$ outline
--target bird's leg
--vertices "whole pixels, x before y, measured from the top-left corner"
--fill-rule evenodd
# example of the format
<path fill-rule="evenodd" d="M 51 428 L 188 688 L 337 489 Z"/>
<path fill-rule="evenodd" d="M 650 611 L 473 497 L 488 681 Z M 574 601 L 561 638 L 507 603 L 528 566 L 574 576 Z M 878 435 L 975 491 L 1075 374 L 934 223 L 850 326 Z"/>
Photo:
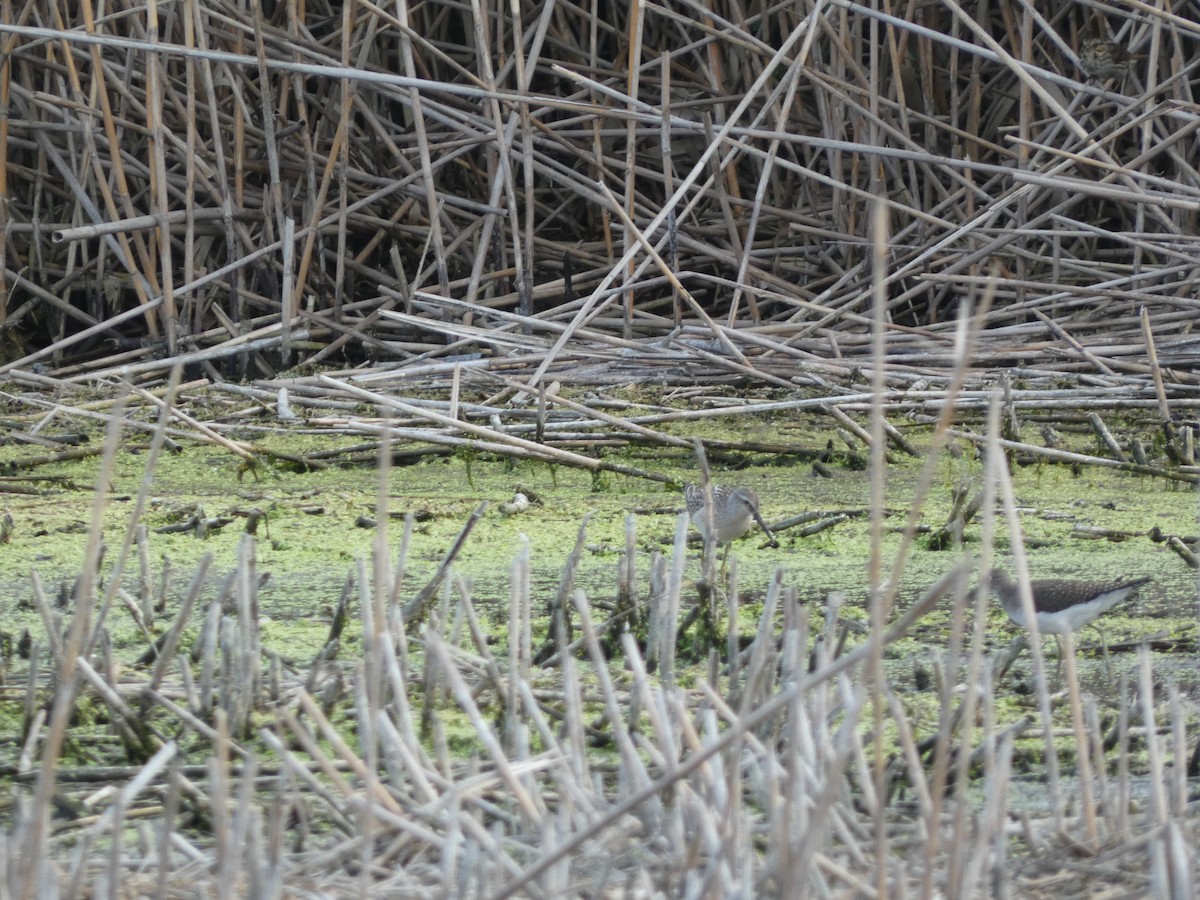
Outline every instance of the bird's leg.
<path fill-rule="evenodd" d="M 702 510 L 705 526 L 702 533 L 704 539 L 702 557 L 702 580 L 708 582 L 713 579 L 712 555 L 716 548 L 715 507 L 714 488 L 706 476 L 701 485 L 704 498 Z"/>
<path fill-rule="evenodd" d="M 1105 631 L 1098 622 L 1093 622 L 1092 625 L 1100 636 L 1101 640 L 1101 645 L 1102 657 L 1107 678 L 1110 683 L 1114 678 L 1114 674 Z"/>
<path fill-rule="evenodd" d="M 1028 633 L 1021 633 L 1012 639 L 1007 647 L 999 657 L 999 661 L 996 667 L 995 683 L 999 684 L 1005 677 L 1028 643 Z"/>

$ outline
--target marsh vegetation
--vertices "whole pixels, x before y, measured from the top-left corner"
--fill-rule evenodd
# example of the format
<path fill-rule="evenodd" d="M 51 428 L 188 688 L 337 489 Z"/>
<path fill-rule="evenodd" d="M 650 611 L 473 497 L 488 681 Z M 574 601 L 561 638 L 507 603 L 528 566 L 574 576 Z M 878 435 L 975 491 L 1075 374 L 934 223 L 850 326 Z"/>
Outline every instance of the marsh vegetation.
<path fill-rule="evenodd" d="M 1199 890 L 1200 689 L 1196 587 L 1197 253 L 1196 22 L 1190 10 L 928 6 L 886 12 L 856 3 L 411 5 L 116 3 L 70 11 L 36 0 L 1 12 L 0 395 L 0 644 L 6 809 L 0 852 L 2 896 L 1037 896 L 1098 890 L 1186 898 Z M 1153 577 L 1138 595 L 1075 638 L 1058 675 L 1051 643 L 1025 642 L 977 581 L 993 563 L 1071 578 Z M 724 573 L 689 535 L 681 485 L 706 473 L 714 483 L 752 487 L 781 547 L 741 538 Z"/>

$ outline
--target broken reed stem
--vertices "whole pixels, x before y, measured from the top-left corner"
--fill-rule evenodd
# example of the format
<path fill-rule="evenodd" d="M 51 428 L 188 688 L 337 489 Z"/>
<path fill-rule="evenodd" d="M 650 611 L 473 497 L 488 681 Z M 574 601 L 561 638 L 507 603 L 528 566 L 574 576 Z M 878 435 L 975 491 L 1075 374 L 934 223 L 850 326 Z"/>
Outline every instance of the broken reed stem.
<path fill-rule="evenodd" d="M 1095 786 L 1093 780 L 1090 746 L 1090 735 L 1084 725 L 1082 702 L 1076 665 L 1074 633 L 1068 631 L 1061 636 L 1060 651 L 1062 655 L 1062 665 L 1066 682 L 1072 729 L 1075 746 L 1075 776 L 1079 784 L 1084 832 L 1084 846 L 1096 849 L 1100 837 L 1096 815 Z"/>

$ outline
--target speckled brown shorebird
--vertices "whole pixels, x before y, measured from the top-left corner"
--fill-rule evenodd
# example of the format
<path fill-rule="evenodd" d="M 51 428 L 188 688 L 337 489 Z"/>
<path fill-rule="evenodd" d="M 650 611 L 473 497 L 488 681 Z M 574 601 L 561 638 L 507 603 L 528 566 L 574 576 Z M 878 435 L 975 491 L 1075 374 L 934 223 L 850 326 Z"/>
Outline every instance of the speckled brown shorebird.
<path fill-rule="evenodd" d="M 1100 80 L 1111 78 L 1123 78 L 1130 74 L 1135 58 L 1131 56 L 1126 48 L 1118 43 L 1101 38 L 1090 38 L 1082 42 L 1079 54 L 1080 65 L 1089 78 Z"/>
<path fill-rule="evenodd" d="M 687 484 L 684 491 L 687 508 L 692 522 L 703 537 L 708 540 L 710 523 L 713 531 L 712 537 L 717 544 L 727 544 L 743 536 L 756 521 L 773 545 L 778 546 L 774 536 L 759 512 L 759 502 L 756 493 L 749 488 L 737 487 L 712 486 L 712 510 L 710 519 L 705 500 L 705 492 L 699 485 Z"/>

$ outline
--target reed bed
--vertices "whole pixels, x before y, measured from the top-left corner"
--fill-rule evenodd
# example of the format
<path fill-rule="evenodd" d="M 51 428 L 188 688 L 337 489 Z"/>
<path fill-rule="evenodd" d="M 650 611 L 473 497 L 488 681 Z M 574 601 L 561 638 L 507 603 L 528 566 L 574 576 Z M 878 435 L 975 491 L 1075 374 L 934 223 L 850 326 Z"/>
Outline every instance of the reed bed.
<path fill-rule="evenodd" d="M 150 382 L 181 360 L 205 379 L 272 379 L 295 364 L 372 366 L 415 383 L 494 371 L 536 385 L 734 378 L 749 384 L 841 392 L 870 357 L 872 203 L 887 208 L 886 342 L 895 389 L 937 381 L 954 362 L 956 312 L 999 278 L 974 361 L 981 374 L 1020 365 L 1031 382 L 1070 380 L 1080 391 L 1162 401 L 1163 392 L 1195 397 L 1196 227 L 1200 196 L 1196 127 L 1200 26 L 1187 11 L 1063 4 L 1044 15 L 1029 4 L 970 12 L 954 2 L 885 12 L 848 0 L 767 5 L 660 3 L 531 6 L 427 4 L 384 7 L 296 3 L 155 5 L 116 0 L 101 15 L 31 2 L 0 16 L 4 194 L 0 318 L 6 339 L 0 374 L 30 370 L 90 383 L 117 372 Z M 1078 54 L 1100 38 L 1132 54 L 1118 76 L 1089 77 Z"/>
<path fill-rule="evenodd" d="M 782 409 L 821 408 L 867 445 L 846 421 L 870 409 L 875 292 L 881 290 L 888 418 L 936 422 L 964 348 L 959 322 L 978 317 L 966 378 L 954 401 L 964 422 L 980 418 L 993 388 L 1003 388 L 1011 415 L 1083 424 L 1096 432 L 1107 464 L 1194 481 L 1196 214 L 1200 197 L 1196 146 L 1197 23 L 1185 13 L 1066 4 L 1046 17 L 1030 6 L 968 14 L 955 3 L 890 14 L 840 0 L 749 8 L 675 4 L 509 7 L 433 3 L 389 9 L 317 3 L 250 6 L 110 4 L 102 18 L 29 4 L 0 18 L 5 241 L 0 278 L 0 376 L 64 414 L 103 419 L 74 392 L 129 380 L 154 395 L 177 363 L 193 389 L 207 387 L 314 428 L 360 431 L 374 426 L 351 420 L 369 392 L 402 397 L 413 443 L 545 456 L 626 442 L 671 442 L 656 425 L 685 416 L 750 416 Z M 631 417 L 613 397 L 580 406 L 577 391 L 633 384 L 671 390 L 669 409 Z M 1088 76 L 1078 53 L 1100 38 L 1133 54 L 1118 75 Z M 1111 419 L 1129 415 L 1161 433 L 1120 452 Z M 183 421 L 181 429 L 248 459 L 253 450 Z M 881 234 L 888 240 L 881 282 L 871 248 Z M 770 403 L 729 400 L 730 387 L 743 397 L 775 391 Z M 328 464 L 311 453 L 297 465 Z"/>
<path fill-rule="evenodd" d="M 1197 23 L 1191 8 L 939 4 L 886 11 L 853 2 L 454 5 L 114 3 L 71 10 L 34 0 L 0 6 L 0 226 L 0 376 L 13 437 L 45 449 L 14 464 L 21 471 L 72 453 L 101 455 L 104 486 L 122 434 L 148 434 L 150 459 L 182 439 L 218 445 L 252 469 L 266 451 L 245 439 L 245 426 L 361 434 L 354 450 L 274 455 L 298 467 L 377 458 L 382 484 L 396 455 L 460 448 L 663 481 L 661 474 L 593 451 L 638 443 L 678 454 L 750 449 L 827 462 L 828 447 L 746 441 L 691 443 L 671 430 L 680 421 L 810 410 L 830 417 L 871 477 L 870 628 L 853 640 L 833 595 L 811 610 L 779 574 L 766 586 L 758 631 L 739 640 L 737 567 L 698 596 L 684 581 L 685 518 L 670 554 L 635 560 L 632 516 L 616 614 L 606 620 L 571 580 L 579 553 L 567 558 L 557 598 L 532 597 L 529 554 L 513 559 L 508 641 L 492 645 L 453 563 L 480 509 L 429 584 L 407 583 L 407 530 L 396 542 L 381 489 L 375 554 L 351 573 L 322 652 L 299 668 L 263 649 L 253 538 L 229 574 L 202 563 L 168 618 L 153 628 L 153 579 L 138 598 L 125 593 L 124 569 L 150 557 L 136 521 L 147 500 L 152 462 L 120 546 L 102 547 L 100 489 L 69 621 L 34 577 L 33 593 L 45 625 L 9 698 L 23 710 L 10 825 L 0 837 L 0 889 L 9 897 L 140 896 L 1024 896 L 1116 885 L 1131 894 L 1189 898 L 1197 892 L 1195 701 L 1154 676 L 1147 649 L 1114 707 L 1102 710 L 1065 665 L 1071 751 L 1064 751 L 1038 641 L 1031 641 L 1037 713 L 998 725 L 1008 660 L 984 650 L 985 603 L 966 560 L 909 604 L 894 598 L 942 448 L 974 445 L 986 466 L 981 488 L 947 536 L 978 517 L 984 568 L 1002 528 L 1024 566 L 1008 463 L 1040 458 L 1195 483 L 1197 209 Z M 918 735 L 886 659 L 935 605 L 953 610 L 938 673 L 937 731 Z M 934 434 L 898 553 L 884 557 L 882 489 L 889 453 L 917 453 L 895 423 L 906 417 Z M 159 635 L 139 668 L 114 663 L 105 622 L 129 614 Z M 70 769 L 62 760 L 99 715 L 119 745 L 110 768 Z M 1017 741 L 1040 735 L 1037 814 L 1013 806 Z M 105 426 L 106 445 L 65 450 L 39 434 L 43 417 Z M 1096 38 L 1134 54 L 1119 74 L 1089 78 L 1078 56 Z M 1072 427 L 1096 434 L 1095 453 L 1065 451 L 1054 433 Z M 616 385 L 652 386 L 662 400 L 620 398 Z M 1018 418 L 1042 424 L 1042 446 L 1019 440 Z M 545 635 L 531 610 L 548 601 L 555 611 Z M 696 666 L 697 619 L 714 626 Z M 362 652 L 341 657 L 351 620 Z M 1125 417 L 1154 429 L 1130 438 Z"/>
<path fill-rule="evenodd" d="M 470 584 L 451 567 L 481 508 L 429 583 L 415 586 L 407 572 L 411 514 L 398 540 L 381 525 L 372 558 L 356 563 L 332 616 L 326 644 L 311 661 L 286 660 L 263 648 L 254 537 L 244 536 L 234 570 L 216 574 L 206 557 L 162 617 L 163 590 L 148 567 L 147 532 L 137 525 L 170 416 L 164 408 L 149 449 L 152 463 L 123 539 L 104 555 L 98 533 L 107 493 L 97 491 L 86 564 L 72 593 L 68 624 L 35 575 L 32 592 L 47 629 L 27 647 L 28 670 L 6 693 L 25 713 L 9 828 L 0 837 L 3 896 L 460 896 L 1034 896 L 1051 889 L 1186 898 L 1196 892 L 1200 826 L 1194 794 L 1195 703 L 1155 674 L 1143 644 L 1135 679 L 1122 678 L 1114 700 L 1082 693 L 1068 642 L 1063 683 L 1074 726 L 1064 746 L 1039 642 L 1031 640 L 1036 713 L 1004 724 L 997 704 L 1009 689 L 1010 651 L 986 649 L 988 595 L 971 586 L 976 560 L 966 557 L 910 603 L 894 604 L 894 582 L 878 578 L 866 635 L 850 640 L 839 594 L 805 605 L 778 570 L 764 588 L 756 631 L 739 636 L 737 565 L 719 593 L 725 639 L 700 650 L 682 612 L 697 605 L 695 586 L 684 581 L 688 517 L 680 515 L 670 553 L 627 559 L 610 619 L 574 581 L 587 521 L 553 598 L 533 594 L 529 550 L 517 550 L 511 568 L 507 639 L 496 644 L 485 634 Z M 883 661 L 937 606 L 952 612 L 938 664 L 936 725 L 915 726 L 905 708 L 911 686 Z M 983 566 L 1001 529 L 1020 529 L 999 430 L 999 398 L 990 408 L 981 526 Z M 131 616 L 158 638 L 136 666 L 115 665 L 107 630 L 117 616 Z M 109 746 L 110 765 L 68 766 L 63 750 L 81 742 Z M 117 458 L 120 415 L 110 422 L 104 469 Z M 1032 763 L 1037 800 L 1020 799 Z M 381 488 L 377 521 L 388 522 L 388 491 Z M 1041 732 L 1043 751 L 1029 755 L 1028 738 Z M 384 448 L 379 455 L 381 485 L 392 455 Z M 636 517 L 628 518 L 627 547 L 635 547 Z M 121 589 L 127 566 L 138 596 Z M 537 609 L 554 612 L 548 631 Z"/>

